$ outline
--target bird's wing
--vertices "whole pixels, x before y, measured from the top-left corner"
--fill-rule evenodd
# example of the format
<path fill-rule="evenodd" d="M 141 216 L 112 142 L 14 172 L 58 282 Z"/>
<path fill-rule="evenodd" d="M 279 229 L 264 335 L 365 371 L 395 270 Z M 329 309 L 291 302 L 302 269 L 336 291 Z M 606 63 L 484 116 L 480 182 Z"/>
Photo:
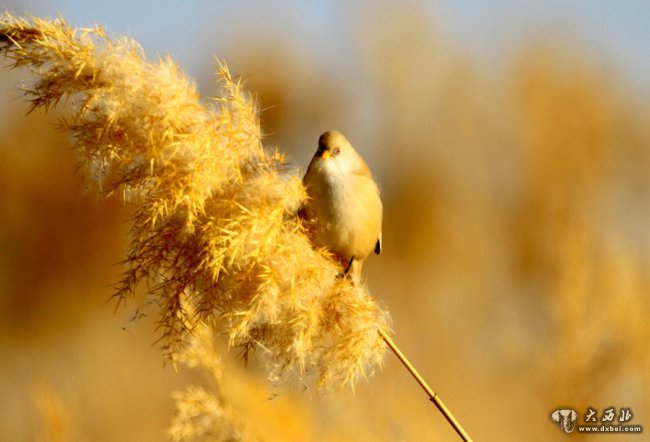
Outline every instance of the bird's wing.
<path fill-rule="evenodd" d="M 376 243 L 374 251 L 377 255 L 380 255 L 382 250 L 382 235 L 380 231 L 380 233 Z"/>

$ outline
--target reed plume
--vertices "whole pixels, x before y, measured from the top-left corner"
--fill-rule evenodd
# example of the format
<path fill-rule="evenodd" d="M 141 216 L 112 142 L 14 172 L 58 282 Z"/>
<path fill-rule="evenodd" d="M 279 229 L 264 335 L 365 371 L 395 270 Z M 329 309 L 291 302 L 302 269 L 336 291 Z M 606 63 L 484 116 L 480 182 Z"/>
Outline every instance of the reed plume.
<path fill-rule="evenodd" d="M 236 416 L 228 402 L 222 387 L 223 383 L 223 373 L 221 365 L 221 359 L 214 349 L 212 327 L 203 326 L 197 328 L 185 347 L 178 353 L 178 362 L 192 369 L 199 367 L 209 376 L 212 385 L 209 391 L 199 386 L 190 385 L 182 391 L 177 391 L 172 394 L 176 406 L 174 415 L 166 434 L 170 440 L 177 442 L 200 440 L 217 440 L 232 441 L 253 440 L 252 436 L 246 433 L 244 425 Z"/>
<path fill-rule="evenodd" d="M 185 340 L 204 322 L 215 325 L 226 333 L 230 346 L 241 347 L 246 358 L 252 350 L 260 350 L 273 381 L 293 375 L 305 382 L 327 387 L 353 384 L 380 364 L 385 348 L 376 330 L 388 328 L 389 314 L 378 306 L 365 287 L 336 277 L 339 268 L 325 250 L 314 250 L 296 213 L 306 197 L 299 176 L 280 173 L 285 163 L 282 154 L 264 149 L 256 102 L 230 74 L 225 64 L 219 63 L 220 93 L 207 104 L 200 101 L 195 87 L 169 58 L 149 63 L 137 43 L 127 38 L 110 39 L 101 28 L 73 29 L 62 20 L 20 19 L 7 14 L 0 16 L 0 48 L 16 67 L 29 67 L 36 80 L 23 88 L 33 107 L 48 109 L 62 101 L 71 103 L 71 116 L 60 123 L 72 135 L 73 143 L 91 187 L 103 195 L 118 193 L 135 207 L 123 279 L 118 283 L 116 297 L 122 301 L 134 295 L 138 286 L 146 284 L 148 295 L 158 307 L 161 345 L 167 356 L 176 361 Z"/>

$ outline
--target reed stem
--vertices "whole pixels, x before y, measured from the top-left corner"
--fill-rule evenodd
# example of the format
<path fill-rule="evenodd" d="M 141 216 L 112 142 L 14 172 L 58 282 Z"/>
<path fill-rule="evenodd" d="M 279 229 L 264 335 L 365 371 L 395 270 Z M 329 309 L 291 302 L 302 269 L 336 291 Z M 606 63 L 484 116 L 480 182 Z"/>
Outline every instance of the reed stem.
<path fill-rule="evenodd" d="M 429 398 L 436 406 L 461 438 L 466 442 L 472 442 L 471 438 L 452 414 L 441 399 L 429 386 L 415 368 L 408 360 L 388 335 L 382 328 L 378 328 L 378 332 L 381 337 L 396 356 L 418 383 L 422 389 L 426 392 Z"/>

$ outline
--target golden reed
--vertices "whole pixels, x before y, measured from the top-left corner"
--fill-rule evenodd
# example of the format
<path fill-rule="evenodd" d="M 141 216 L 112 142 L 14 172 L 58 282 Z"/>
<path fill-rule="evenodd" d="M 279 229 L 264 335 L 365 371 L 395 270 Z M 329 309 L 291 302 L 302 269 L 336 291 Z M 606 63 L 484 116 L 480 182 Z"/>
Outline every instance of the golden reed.
<path fill-rule="evenodd" d="M 296 213 L 306 197 L 299 176 L 282 174 L 283 156 L 264 150 L 256 103 L 232 77 L 224 64 L 219 64 L 220 94 L 208 103 L 201 102 L 194 86 L 170 59 L 147 62 L 139 45 L 128 38 L 110 39 L 101 28 L 73 29 L 62 20 L 20 19 L 7 14 L 0 16 L 0 48 L 16 67 L 28 67 L 36 80 L 24 89 L 34 108 L 48 109 L 62 101 L 70 101 L 71 117 L 61 123 L 71 135 L 84 172 L 96 190 L 106 195 L 118 192 L 135 207 L 124 276 L 118 285 L 116 296 L 121 300 L 133 295 L 139 285 L 144 285 L 159 311 L 160 339 L 166 354 L 175 361 L 186 339 L 204 324 L 214 325 L 228 336 L 230 346 L 242 347 L 245 357 L 252 349 L 263 355 L 272 381 L 292 377 L 327 388 L 353 384 L 380 364 L 386 348 L 376 330 L 388 328 L 389 314 L 378 306 L 365 287 L 336 277 L 338 269 L 325 250 L 314 250 Z"/>

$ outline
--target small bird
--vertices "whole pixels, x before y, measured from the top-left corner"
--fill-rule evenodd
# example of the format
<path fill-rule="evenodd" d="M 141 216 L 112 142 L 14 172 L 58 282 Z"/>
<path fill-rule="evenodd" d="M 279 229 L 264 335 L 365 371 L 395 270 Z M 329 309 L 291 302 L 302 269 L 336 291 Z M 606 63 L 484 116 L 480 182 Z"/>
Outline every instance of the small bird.
<path fill-rule="evenodd" d="M 313 232 L 312 239 L 316 246 L 325 248 L 332 252 L 344 269 L 343 275 L 350 275 L 355 283 L 360 281 L 362 264 L 373 251 L 379 255 L 382 249 L 382 227 L 383 209 L 377 185 L 367 164 L 355 150 L 347 139 L 338 131 L 327 131 L 320 136 L 317 150 L 309 165 L 303 181 L 308 196 L 304 209 L 304 214 Z"/>

